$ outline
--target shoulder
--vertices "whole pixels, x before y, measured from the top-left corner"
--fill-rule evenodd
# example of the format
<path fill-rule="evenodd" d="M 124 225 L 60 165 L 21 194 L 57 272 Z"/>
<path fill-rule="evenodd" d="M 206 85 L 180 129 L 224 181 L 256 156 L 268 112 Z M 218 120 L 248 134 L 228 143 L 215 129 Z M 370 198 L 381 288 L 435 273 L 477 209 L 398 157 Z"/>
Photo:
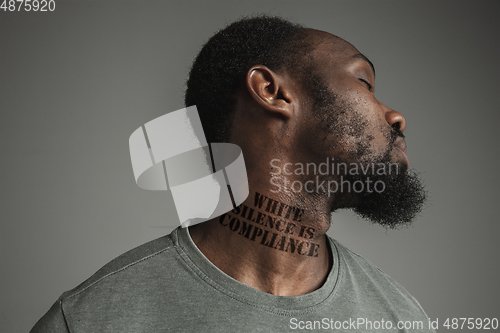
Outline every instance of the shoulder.
<path fill-rule="evenodd" d="M 334 239 L 330 238 L 331 241 L 337 249 L 340 259 L 343 263 L 343 278 L 344 282 L 351 286 L 360 290 L 365 290 L 365 297 L 373 297 L 383 299 L 390 303 L 391 307 L 396 307 L 404 312 L 427 316 L 418 302 L 404 287 L 375 265 L 365 258 L 344 246 Z"/>
<path fill-rule="evenodd" d="M 106 320 L 104 307 L 116 304 L 123 308 L 131 308 L 128 299 L 133 299 L 147 292 L 144 281 L 163 281 L 157 278 L 161 275 L 167 278 L 169 274 L 175 274 L 171 268 L 173 262 L 179 262 L 174 240 L 176 229 L 171 234 L 151 241 L 141 245 L 117 257 L 105 265 L 89 278 L 73 289 L 63 293 L 50 309 L 37 323 L 30 332 L 36 333 L 41 332 L 69 332 L 71 327 Z M 86 325 L 83 331 L 91 331 Z M 83 323 L 78 323 L 81 318 Z"/>
<path fill-rule="evenodd" d="M 157 261 L 164 261 L 175 255 L 175 251 L 174 243 L 170 234 L 143 244 L 122 254 L 105 265 L 85 281 L 73 289 L 63 293 L 59 299 L 62 302 L 94 287 L 100 284 L 109 282 L 116 283 L 117 279 L 124 275 L 132 275 L 128 272 L 140 270 L 144 273 L 160 266 Z"/>

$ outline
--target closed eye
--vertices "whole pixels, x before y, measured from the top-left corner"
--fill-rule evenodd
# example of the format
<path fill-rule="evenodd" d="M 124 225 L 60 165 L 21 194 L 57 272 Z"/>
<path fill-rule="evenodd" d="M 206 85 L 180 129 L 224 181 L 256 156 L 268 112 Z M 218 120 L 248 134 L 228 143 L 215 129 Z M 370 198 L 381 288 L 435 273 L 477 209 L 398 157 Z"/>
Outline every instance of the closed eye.
<path fill-rule="evenodd" d="M 364 83 L 367 87 L 369 91 L 372 91 L 372 85 L 367 81 L 363 79 L 359 78 L 360 81 Z"/>

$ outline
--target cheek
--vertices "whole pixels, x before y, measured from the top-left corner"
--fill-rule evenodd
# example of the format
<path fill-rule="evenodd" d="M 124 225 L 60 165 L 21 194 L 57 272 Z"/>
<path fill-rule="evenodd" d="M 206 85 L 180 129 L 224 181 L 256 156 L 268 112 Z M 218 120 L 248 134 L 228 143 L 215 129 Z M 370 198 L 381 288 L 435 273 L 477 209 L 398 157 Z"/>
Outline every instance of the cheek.
<path fill-rule="evenodd" d="M 342 113 L 339 117 L 337 123 L 337 129 L 335 132 L 338 142 L 342 145 L 343 151 L 352 157 L 360 156 L 368 152 L 372 143 L 375 138 L 372 128 L 372 121 L 362 109 L 350 106 L 345 113 Z"/>
<path fill-rule="evenodd" d="M 388 142 L 387 131 L 383 124 L 384 119 L 380 119 L 376 106 L 363 95 L 358 93 L 337 95 L 335 101 L 326 106 L 315 110 L 316 114 L 303 122 L 309 124 L 305 130 L 301 131 L 303 140 L 298 140 L 306 144 L 304 148 L 314 154 L 331 156 L 344 160 L 368 161 L 387 153 Z"/>
<path fill-rule="evenodd" d="M 357 94 L 353 100 L 355 101 L 349 105 L 350 111 L 344 120 L 345 124 L 343 135 L 350 149 L 358 155 L 369 155 L 374 158 L 387 154 L 388 148 L 390 141 L 390 130 L 384 117 L 380 110 L 378 103 L 368 98 L 362 94 Z"/>
<path fill-rule="evenodd" d="M 363 112 L 353 111 L 350 116 L 343 119 L 344 125 L 337 138 L 342 150 L 343 159 L 356 160 L 362 162 L 369 162 L 375 160 L 379 160 L 387 155 L 390 150 L 390 131 L 375 114 L 370 115 Z"/>

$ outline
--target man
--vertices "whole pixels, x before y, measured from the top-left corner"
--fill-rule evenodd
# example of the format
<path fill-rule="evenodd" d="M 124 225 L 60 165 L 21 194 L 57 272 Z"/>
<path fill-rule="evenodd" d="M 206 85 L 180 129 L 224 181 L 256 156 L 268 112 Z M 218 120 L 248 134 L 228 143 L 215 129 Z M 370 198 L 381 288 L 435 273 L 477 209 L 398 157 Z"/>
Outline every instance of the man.
<path fill-rule="evenodd" d="M 372 264 L 325 235 L 330 226 L 330 213 L 340 208 L 352 208 L 360 215 L 390 228 L 410 222 L 421 208 L 426 196 L 417 177 L 410 172 L 403 132 L 406 126 L 403 116 L 376 100 L 374 93 L 375 72 L 372 63 L 353 46 L 340 38 L 325 32 L 304 28 L 279 18 L 262 16 L 238 21 L 221 30 L 207 42 L 193 64 L 187 85 L 186 106 L 197 105 L 208 142 L 231 142 L 242 148 L 247 170 L 250 194 L 245 202 L 224 215 L 188 228 L 178 228 L 169 235 L 143 245 L 115 259 L 78 287 L 63 294 L 31 332 L 161 332 L 165 331 L 208 332 L 285 332 L 298 329 L 374 332 L 392 329 L 401 332 L 431 332 L 426 315 L 416 300 L 402 287 Z"/>

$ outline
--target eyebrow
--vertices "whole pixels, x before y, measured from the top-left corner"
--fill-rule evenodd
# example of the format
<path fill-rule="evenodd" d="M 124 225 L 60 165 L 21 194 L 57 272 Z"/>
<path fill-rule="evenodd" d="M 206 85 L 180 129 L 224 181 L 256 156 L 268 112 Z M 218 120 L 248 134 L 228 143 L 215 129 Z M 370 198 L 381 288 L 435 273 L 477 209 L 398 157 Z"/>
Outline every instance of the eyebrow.
<path fill-rule="evenodd" d="M 353 58 L 357 58 L 362 59 L 368 63 L 371 67 L 373 71 L 375 77 L 375 68 L 372 62 L 364 55 L 360 53 L 353 55 Z"/>

